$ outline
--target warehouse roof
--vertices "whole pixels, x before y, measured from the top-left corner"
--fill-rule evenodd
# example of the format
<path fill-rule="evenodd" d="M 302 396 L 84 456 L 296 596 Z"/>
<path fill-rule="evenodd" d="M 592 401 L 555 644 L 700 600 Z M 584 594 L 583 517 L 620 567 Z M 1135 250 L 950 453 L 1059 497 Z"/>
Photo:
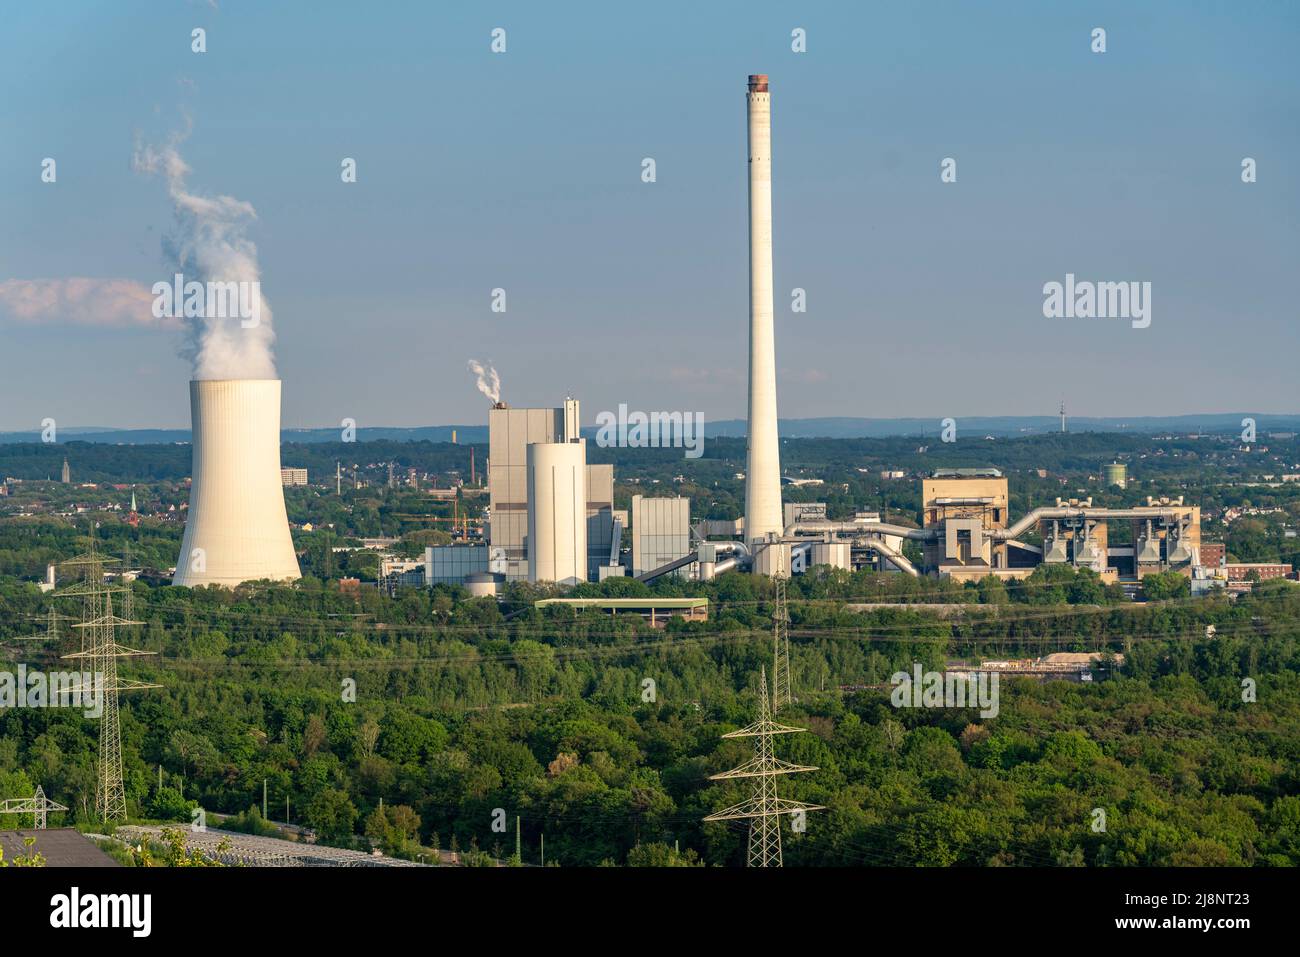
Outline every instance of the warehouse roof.
<path fill-rule="evenodd" d="M 73 828 L 50 828 L 46 829 L 25 829 L 0 831 L 0 848 L 3 848 L 5 860 L 10 863 L 19 856 L 28 856 L 38 853 L 44 857 L 46 867 L 115 867 L 120 865 L 88 838 Z M 25 845 L 26 838 L 35 838 L 35 842 L 30 848 Z"/>

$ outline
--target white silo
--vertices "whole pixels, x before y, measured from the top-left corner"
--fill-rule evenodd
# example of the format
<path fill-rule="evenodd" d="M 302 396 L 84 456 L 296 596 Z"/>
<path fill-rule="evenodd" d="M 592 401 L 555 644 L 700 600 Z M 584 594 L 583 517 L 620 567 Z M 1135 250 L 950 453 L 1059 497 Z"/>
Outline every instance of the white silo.
<path fill-rule="evenodd" d="M 587 505 L 585 439 L 572 442 L 530 444 L 527 448 L 528 539 L 527 546 L 529 580 L 572 584 L 587 581 Z"/>
<path fill-rule="evenodd" d="M 192 484 L 188 516 L 173 584 L 187 586 L 216 584 L 231 587 L 252 579 L 293 580 L 301 576 L 289 529 L 281 481 L 280 440 L 281 383 L 278 379 L 196 380 L 190 383 L 192 419 Z"/>
<path fill-rule="evenodd" d="M 766 540 L 770 533 L 783 533 L 778 434 L 774 321 L 772 231 L 771 114 L 767 74 L 749 76 L 747 102 L 748 109 L 750 293 L 749 378 L 745 518 L 745 538 L 750 542 Z"/>

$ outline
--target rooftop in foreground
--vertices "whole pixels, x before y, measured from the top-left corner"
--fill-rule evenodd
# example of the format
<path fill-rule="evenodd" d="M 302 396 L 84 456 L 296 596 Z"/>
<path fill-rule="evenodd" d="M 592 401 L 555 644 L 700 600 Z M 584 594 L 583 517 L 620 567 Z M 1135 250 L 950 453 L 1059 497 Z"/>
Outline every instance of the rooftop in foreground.
<path fill-rule="evenodd" d="M 0 831 L 0 846 L 3 850 L 5 861 L 12 863 L 18 856 L 43 855 L 46 867 L 116 867 L 121 866 L 93 842 L 74 828 L 43 828 Z M 35 838 L 35 842 L 29 849 L 24 842 L 28 838 Z"/>

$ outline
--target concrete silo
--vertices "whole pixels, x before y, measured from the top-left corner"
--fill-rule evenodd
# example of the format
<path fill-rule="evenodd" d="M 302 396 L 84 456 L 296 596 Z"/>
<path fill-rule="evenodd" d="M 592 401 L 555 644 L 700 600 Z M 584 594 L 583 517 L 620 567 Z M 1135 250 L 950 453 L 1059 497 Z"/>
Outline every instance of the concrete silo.
<path fill-rule="evenodd" d="M 585 440 L 557 443 L 535 443 L 527 446 L 527 480 L 528 526 L 527 551 L 529 580 L 572 584 L 587 581 L 587 502 Z"/>
<path fill-rule="evenodd" d="M 188 516 L 173 584 L 187 586 L 216 584 L 231 587 L 252 579 L 295 580 L 301 575 L 290 534 L 281 483 L 280 440 L 281 383 L 278 379 L 196 380 L 190 383 L 192 419 L 192 484 Z"/>

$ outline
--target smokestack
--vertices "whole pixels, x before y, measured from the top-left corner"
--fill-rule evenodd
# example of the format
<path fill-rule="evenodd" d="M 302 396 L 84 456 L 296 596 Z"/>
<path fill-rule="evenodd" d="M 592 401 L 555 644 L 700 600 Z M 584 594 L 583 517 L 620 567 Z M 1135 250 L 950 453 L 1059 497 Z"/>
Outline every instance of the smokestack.
<path fill-rule="evenodd" d="M 767 75 L 749 75 L 748 88 L 749 222 L 750 260 L 750 333 L 745 526 L 745 538 L 749 541 L 764 540 L 769 533 L 783 533 L 777 417 L 773 298 L 770 99 Z"/>
<path fill-rule="evenodd" d="M 190 383 L 192 418 L 192 486 L 187 520 L 173 584 L 187 586 L 216 584 L 231 587 L 253 579 L 294 580 L 301 576 L 289 530 L 281 483 L 280 436 L 281 383 L 278 379 L 196 380 Z"/>

